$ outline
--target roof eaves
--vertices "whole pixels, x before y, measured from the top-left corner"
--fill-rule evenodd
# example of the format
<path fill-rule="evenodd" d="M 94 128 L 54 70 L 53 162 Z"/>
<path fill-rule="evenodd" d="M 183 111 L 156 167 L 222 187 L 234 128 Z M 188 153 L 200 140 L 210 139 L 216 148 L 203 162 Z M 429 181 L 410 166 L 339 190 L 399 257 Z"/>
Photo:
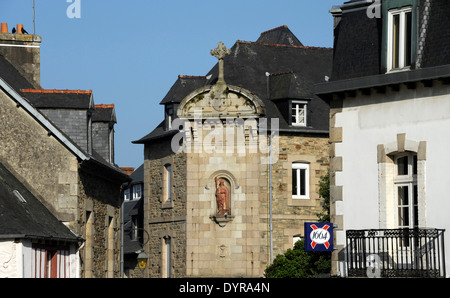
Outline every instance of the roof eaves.
<path fill-rule="evenodd" d="M 321 98 L 326 98 L 331 94 L 370 88 L 401 84 L 421 81 L 432 80 L 443 78 L 450 78 L 450 64 L 448 65 L 439 66 L 408 71 L 397 72 L 386 74 L 382 74 L 374 75 L 342 80 L 331 81 L 314 85 L 314 93 Z"/>

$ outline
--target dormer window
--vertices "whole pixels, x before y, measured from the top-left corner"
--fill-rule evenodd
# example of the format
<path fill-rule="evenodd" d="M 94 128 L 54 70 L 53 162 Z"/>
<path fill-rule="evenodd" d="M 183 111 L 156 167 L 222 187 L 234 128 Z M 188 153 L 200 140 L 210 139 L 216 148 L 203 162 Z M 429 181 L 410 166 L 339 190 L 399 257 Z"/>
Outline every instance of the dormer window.
<path fill-rule="evenodd" d="M 307 116 L 307 102 L 305 101 L 292 101 L 291 104 L 291 125 L 296 126 L 306 126 Z"/>
<path fill-rule="evenodd" d="M 142 196 L 142 188 L 141 184 L 137 184 L 133 186 L 133 199 L 136 200 L 140 199 Z"/>
<path fill-rule="evenodd" d="M 168 130 L 170 130 L 172 129 L 173 113 L 173 106 L 171 105 L 167 105 L 166 109 L 167 119 L 167 126 Z"/>
<path fill-rule="evenodd" d="M 392 70 L 408 68 L 412 65 L 412 53 L 413 49 L 412 36 L 413 29 L 412 24 L 412 6 L 389 10 L 388 13 L 388 51 L 387 59 L 388 71 Z"/>

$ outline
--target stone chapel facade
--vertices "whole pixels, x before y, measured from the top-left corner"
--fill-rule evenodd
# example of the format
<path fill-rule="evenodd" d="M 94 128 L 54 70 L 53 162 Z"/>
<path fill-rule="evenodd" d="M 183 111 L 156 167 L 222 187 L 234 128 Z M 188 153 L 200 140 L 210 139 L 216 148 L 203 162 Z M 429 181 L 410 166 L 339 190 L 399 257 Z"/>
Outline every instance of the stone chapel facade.
<path fill-rule="evenodd" d="M 220 61 L 206 76 L 180 76 L 161 103 L 165 106 L 165 119 L 151 133 L 134 143 L 144 144 L 144 229 L 151 235 L 144 249 L 149 259 L 143 276 L 150 277 L 261 277 L 273 258 L 292 247 L 297 238 L 303 236 L 303 222 L 317 220 L 316 214 L 321 211 L 321 200 L 318 194 L 319 178 L 327 173 L 329 152 L 328 135 L 328 106 L 311 92 L 313 83 L 323 81 L 331 69 L 332 49 L 305 47 L 285 25 L 262 33 L 256 42 L 239 41 L 229 50 L 222 43 L 210 53 Z"/>

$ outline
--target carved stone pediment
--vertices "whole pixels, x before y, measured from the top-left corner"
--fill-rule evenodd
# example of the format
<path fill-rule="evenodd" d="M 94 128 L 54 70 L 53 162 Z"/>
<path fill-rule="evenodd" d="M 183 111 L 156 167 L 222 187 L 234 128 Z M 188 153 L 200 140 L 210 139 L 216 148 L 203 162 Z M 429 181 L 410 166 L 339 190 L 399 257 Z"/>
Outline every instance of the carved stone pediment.
<path fill-rule="evenodd" d="M 264 106 L 261 100 L 255 95 L 240 87 L 228 85 L 209 85 L 198 89 L 193 92 L 185 98 L 184 98 L 179 107 L 177 113 L 180 118 L 194 118 L 194 112 L 200 112 L 203 118 L 211 117 L 214 118 L 240 118 L 253 117 L 255 118 L 263 116 L 265 112 Z"/>

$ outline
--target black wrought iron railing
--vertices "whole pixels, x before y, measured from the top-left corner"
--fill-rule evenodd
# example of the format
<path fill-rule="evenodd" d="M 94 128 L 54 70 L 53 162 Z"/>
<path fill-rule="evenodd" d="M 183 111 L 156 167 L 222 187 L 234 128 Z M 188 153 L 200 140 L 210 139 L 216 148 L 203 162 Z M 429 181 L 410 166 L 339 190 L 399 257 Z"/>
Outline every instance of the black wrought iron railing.
<path fill-rule="evenodd" d="M 348 274 L 349 277 L 445 277 L 444 229 L 429 229 L 416 228 L 412 229 L 381 229 L 359 230 L 346 230 L 346 258 Z"/>

